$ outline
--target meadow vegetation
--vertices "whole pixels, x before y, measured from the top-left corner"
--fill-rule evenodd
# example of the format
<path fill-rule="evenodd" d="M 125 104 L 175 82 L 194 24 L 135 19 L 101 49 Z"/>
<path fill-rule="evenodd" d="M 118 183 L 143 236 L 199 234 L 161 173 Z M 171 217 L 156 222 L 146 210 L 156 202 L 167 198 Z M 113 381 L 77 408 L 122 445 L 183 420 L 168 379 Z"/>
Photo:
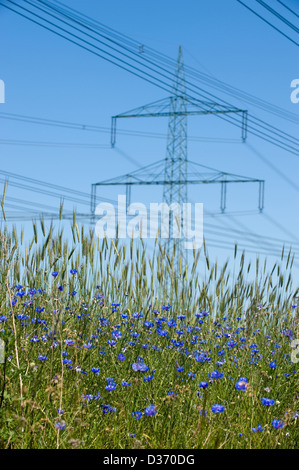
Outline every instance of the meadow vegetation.
<path fill-rule="evenodd" d="M 259 261 L 245 262 L 245 253 L 232 252 L 233 269 L 229 270 L 227 262 L 221 267 L 211 261 L 205 248 L 189 256 L 188 267 L 175 263 L 175 253 L 170 259 L 157 238 L 153 252 L 148 251 L 142 240 L 132 242 L 129 246 L 117 240 L 96 239 L 93 230 L 87 232 L 77 225 L 75 214 L 71 227 L 72 239 L 64 235 L 64 230 L 42 221 L 33 224 L 33 239 L 25 244 L 22 233 L 2 225 L 0 236 L 0 336 L 4 350 L 4 361 L 0 366 L 0 448 L 188 449 L 209 448 L 297 448 L 299 442 L 298 419 L 298 366 L 292 345 L 298 336 L 298 321 L 296 301 L 298 290 L 292 279 L 293 254 L 282 252 L 281 259 L 272 266 Z"/>

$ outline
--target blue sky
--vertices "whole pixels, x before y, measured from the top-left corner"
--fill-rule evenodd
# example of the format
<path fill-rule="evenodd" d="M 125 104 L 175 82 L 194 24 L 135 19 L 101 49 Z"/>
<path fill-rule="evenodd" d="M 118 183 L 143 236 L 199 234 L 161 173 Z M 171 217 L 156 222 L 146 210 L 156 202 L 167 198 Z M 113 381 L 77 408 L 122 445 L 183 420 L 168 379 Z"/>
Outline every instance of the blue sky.
<path fill-rule="evenodd" d="M 172 0 L 128 1 L 64 0 L 65 4 L 138 41 L 146 53 L 149 46 L 175 60 L 181 44 L 185 64 L 299 116 L 299 105 L 290 101 L 290 82 L 299 76 L 297 47 L 234 0 L 184 1 Z M 0 78 L 5 82 L 6 102 L 0 105 L 1 112 L 79 123 L 110 128 L 111 116 L 168 96 L 166 92 L 97 57 L 9 11 L 0 5 Z M 267 249 L 275 252 L 284 239 L 299 244 L 298 230 L 299 226 L 298 214 L 299 190 L 298 176 L 299 164 L 298 156 L 291 154 L 249 134 L 246 145 L 240 142 L 240 130 L 213 116 L 189 117 L 187 130 L 190 136 L 228 139 L 226 143 L 189 140 L 188 145 L 188 159 L 224 171 L 265 180 L 265 213 L 257 213 L 257 189 L 255 185 L 238 185 L 228 188 L 227 212 L 238 212 L 233 218 L 228 215 L 219 215 L 220 188 L 214 185 L 191 188 L 189 194 L 190 201 L 204 203 L 204 223 L 212 224 L 215 228 L 203 229 L 211 255 L 223 260 L 233 252 L 214 246 L 223 244 L 223 231 L 227 228 L 278 239 L 261 244 L 258 237 L 250 250 L 260 253 Z M 164 158 L 166 153 L 166 139 L 153 139 L 137 136 L 117 135 L 118 151 L 110 148 L 110 132 L 103 133 L 37 125 L 0 118 L 0 134 L 1 170 L 37 179 L 89 193 L 92 183 L 121 175 Z M 257 108 L 235 97 L 201 84 L 205 89 L 292 135 L 298 137 L 298 125 Z M 167 119 L 127 119 L 119 124 L 119 129 L 167 134 Z M 9 186 L 7 196 L 50 205 L 58 205 L 59 201 L 46 196 Z M 140 189 L 133 190 L 132 201 L 159 202 L 163 192 Z M 296 17 L 273 0 L 269 4 L 295 24 Z M 82 144 L 78 146 L 61 146 L 27 145 L 32 141 L 39 142 Z M 231 242 L 247 243 L 244 234 L 230 232 Z M 289 31 L 267 12 L 255 8 L 284 31 Z M 294 0 L 284 1 L 299 14 L 299 4 Z M 106 189 L 102 196 L 115 198 L 118 192 Z M 90 144 L 102 145 L 106 148 L 90 148 Z M 14 210 L 7 207 L 7 213 L 12 214 Z"/>

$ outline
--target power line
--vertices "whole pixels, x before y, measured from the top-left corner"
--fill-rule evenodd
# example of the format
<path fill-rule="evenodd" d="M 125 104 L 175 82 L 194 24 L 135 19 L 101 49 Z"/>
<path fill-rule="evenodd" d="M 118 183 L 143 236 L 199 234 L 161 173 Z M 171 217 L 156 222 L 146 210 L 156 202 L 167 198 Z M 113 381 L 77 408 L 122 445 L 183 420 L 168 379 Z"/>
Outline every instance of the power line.
<path fill-rule="evenodd" d="M 295 238 L 293 233 L 284 226 L 282 225 L 266 213 L 264 211 L 263 215 L 269 222 L 277 228 L 281 229 L 280 230 L 293 238 Z"/>
<path fill-rule="evenodd" d="M 210 75 L 199 71 L 191 67 L 186 66 L 186 71 L 190 73 L 190 75 L 199 81 L 203 82 L 209 86 L 218 89 L 231 96 L 235 98 L 237 97 L 243 102 L 251 104 L 256 107 L 284 119 L 294 123 L 299 123 L 299 116 L 280 107 L 266 101 L 253 95 L 238 88 L 228 84 L 218 79 L 214 75 Z M 196 58 L 185 48 L 186 52 L 197 62 L 198 62 Z"/>
<path fill-rule="evenodd" d="M 0 182 L 6 183 L 4 182 L 8 181 L 10 186 L 12 186 L 47 195 L 49 196 L 58 197 L 61 199 L 65 199 L 81 204 L 90 205 L 90 194 L 80 191 L 68 188 L 43 181 L 27 177 L 10 172 L 0 170 L 0 174 L 4 175 L 6 177 L 0 180 Z M 31 186 L 25 185 L 19 182 L 15 182 L 11 179 L 16 179 L 31 184 Z M 109 202 L 114 203 L 115 201 L 105 198 L 101 198 L 101 200 Z M 48 190 L 44 188 L 50 188 Z M 59 191 L 58 193 L 54 191 Z M 35 185 L 36 187 L 32 186 Z"/>
<path fill-rule="evenodd" d="M 0 114 L 0 118 L 5 119 L 24 122 L 35 124 L 45 125 L 57 127 L 64 127 L 77 130 L 99 132 L 108 132 L 108 128 L 101 127 L 97 126 L 78 123 L 43 118 L 11 113 L 1 112 Z"/>
<path fill-rule="evenodd" d="M 241 237 L 241 242 L 248 241 L 246 242 L 254 243 L 260 250 L 260 245 L 262 245 L 262 249 L 267 251 L 268 250 L 275 249 L 277 248 L 276 244 L 272 241 L 265 238 L 265 242 L 256 234 L 251 231 L 246 225 L 241 223 L 240 221 L 236 221 L 231 214 L 229 220 L 223 218 L 219 219 L 220 223 L 224 224 L 224 226 L 228 227 L 233 234 L 236 233 L 236 229 L 232 227 L 231 222 L 237 226 L 237 231 L 239 231 L 241 226 L 243 228 L 244 232 Z"/>
<path fill-rule="evenodd" d="M 256 239 L 264 241 L 266 243 L 273 242 L 274 244 L 294 246 L 299 248 L 299 241 L 297 242 L 281 239 L 274 237 L 265 236 L 258 234 L 253 234 L 255 235 L 248 234 L 248 231 L 243 231 L 239 229 L 229 229 L 229 230 L 219 227 L 219 225 L 215 225 L 205 222 L 204 227 L 213 230 L 214 235 L 218 233 L 224 237 L 231 238 L 233 233 L 241 236 L 243 240 L 244 238 L 252 243 L 256 243 Z M 229 216 L 225 213 L 225 217 Z"/>
<path fill-rule="evenodd" d="M 2 4 L 4 6 L 18 14 L 49 30 L 75 44 L 110 62 L 151 83 L 158 86 L 164 90 L 168 91 L 169 85 L 162 80 L 142 70 L 112 54 L 109 53 L 72 33 L 45 19 L 25 8 L 18 6 L 24 10 L 63 31 L 87 44 L 107 55 L 108 55 L 108 58 L 85 46 L 46 26 L 23 14 L 11 8 L 6 5 Z M 266 141 L 297 155 L 298 151 L 296 148 L 280 139 L 285 139 L 284 135 L 279 135 L 275 130 L 272 131 L 273 126 L 266 123 L 267 129 L 265 129 L 267 132 L 260 131 L 261 124 L 255 122 L 255 118 L 252 117 L 248 126 L 250 132 Z M 239 127 L 241 126 L 238 120 L 231 116 L 229 117 L 221 115 L 217 116 Z M 190 85 L 199 90 L 197 93 L 203 96 L 199 91 L 203 91 L 198 87 L 192 84 Z M 113 61 L 110 57 L 111 57 L 121 62 L 120 64 Z M 210 93 L 204 91 L 207 95 L 214 96 Z M 159 75 L 165 76 L 166 75 L 156 72 Z M 273 134 L 279 136 L 278 140 Z M 289 141 L 294 138 L 291 135 Z M 9 0 L 12 4 L 17 5 L 10 0 Z M 165 71 L 169 74 L 169 70 Z M 221 101 L 225 103 L 222 99 Z"/>
<path fill-rule="evenodd" d="M 299 186 L 295 183 L 286 175 L 280 170 L 271 162 L 259 152 L 250 144 L 246 143 L 247 147 L 265 163 L 273 170 L 283 179 L 294 189 L 298 192 L 299 192 Z"/>
<path fill-rule="evenodd" d="M 243 239 L 239 241 L 234 240 L 229 242 L 224 240 L 220 242 L 218 239 L 214 239 L 209 236 L 206 240 L 207 247 L 212 247 L 219 248 L 230 251 L 234 249 L 234 246 L 237 241 L 238 247 L 246 251 L 246 253 L 250 253 L 268 256 L 276 257 L 276 258 L 281 256 L 281 247 L 274 248 L 275 251 L 270 251 L 263 248 L 259 248 L 258 251 L 248 244 L 244 244 Z M 17 213 L 7 214 L 6 217 L 7 221 L 11 222 L 24 221 L 31 221 L 36 219 L 37 217 L 43 220 L 54 220 L 61 217 L 56 212 L 52 213 L 46 212 L 41 213 L 37 211 L 32 210 L 31 214 Z M 84 223 L 84 220 L 90 220 L 90 213 L 76 213 L 76 219 Z M 73 218 L 73 214 L 70 212 L 66 214 L 62 213 L 61 219 L 66 220 L 70 220 Z M 6 202 L 6 206 L 19 211 L 20 207 Z M 208 235 L 218 235 L 213 231 L 207 230 Z M 299 266 L 294 263 L 295 267 Z"/>
<path fill-rule="evenodd" d="M 247 253 L 254 253 L 255 255 L 259 255 L 272 256 L 277 258 L 281 256 L 281 249 L 277 249 L 277 251 L 273 251 L 269 252 L 262 249 L 255 250 L 251 247 L 246 245 L 241 242 L 242 243 L 238 244 L 238 248 L 242 248 Z M 230 243 L 220 242 L 216 239 L 212 238 L 207 238 L 205 242 L 214 247 L 228 250 L 228 249 L 232 250 L 235 245 L 235 243 Z M 297 268 L 299 265 L 295 264 Z M 295 259 L 297 259 L 296 257 L 295 255 Z"/>
<path fill-rule="evenodd" d="M 110 135 L 111 131 L 110 127 L 97 126 L 79 123 L 50 119 L 17 114 L 2 112 L 0 112 L 0 119 L 3 119 L 17 121 L 33 124 L 59 127 L 80 130 L 84 132 L 92 132 L 105 133 Z M 160 133 L 123 129 L 119 129 L 118 132 L 120 135 L 152 138 L 165 140 L 166 134 L 164 133 Z M 189 140 L 196 142 L 234 143 L 240 143 L 241 139 L 205 137 L 190 136 Z M 24 144 L 33 145 L 35 142 L 25 141 L 20 141 L 12 139 L 0 139 L 0 143 L 11 145 L 24 142 Z M 88 145 L 93 146 L 91 145 L 103 146 L 103 148 L 109 148 L 105 144 L 79 143 L 61 143 L 49 142 L 49 144 L 66 145 L 81 145 L 83 146 Z M 48 142 L 36 142 L 36 144 L 46 144 Z"/>
<path fill-rule="evenodd" d="M 281 1 L 279 0 L 276 1 L 279 3 L 285 8 L 297 17 L 299 18 L 299 15 L 286 5 Z"/>
<path fill-rule="evenodd" d="M 289 141 L 291 142 L 290 138 Z M 15 3 L 13 2 L 12 2 L 10 3 Z M 293 139 L 291 136 L 290 137 Z M 13 11 L 14 11 L 14 10 L 13 9 Z M 44 21 L 45 21 L 45 20 L 44 19 Z M 94 46 L 93 45 L 93 47 L 94 47 Z"/>
<path fill-rule="evenodd" d="M 251 246 L 243 243 L 246 239 L 250 243 L 266 245 L 258 248 L 259 254 L 261 252 L 274 255 L 273 249 L 277 250 L 275 256 L 277 256 L 281 247 L 273 244 L 281 241 L 272 237 L 266 237 L 254 234 L 247 231 L 243 232 L 239 230 L 228 230 L 226 229 L 224 233 L 218 227 L 218 231 L 210 224 L 206 224 L 208 233 L 219 235 L 219 230 L 221 236 L 227 237 L 231 240 L 233 239 L 233 235 L 241 235 L 241 247 L 250 248 Z M 12 208 L 20 211 L 20 205 L 38 206 L 45 210 L 42 212 L 30 208 L 30 211 L 25 215 L 23 209 L 20 215 L 16 214 L 8 215 L 7 217 L 10 221 L 15 220 L 31 220 L 38 216 L 43 218 L 58 219 L 59 217 L 59 210 L 45 204 L 41 204 L 29 201 L 26 201 L 14 198 L 8 196 L 6 200 L 19 203 L 18 205 L 12 204 L 9 202 L 4 205 L 7 207 Z M 90 219 L 90 213 L 77 213 L 75 217 L 79 220 Z M 72 212 L 65 213 L 64 210 L 62 219 L 72 218 Z M 284 241 L 284 244 L 296 245 L 296 242 Z M 229 243 L 222 240 L 221 243 L 226 243 L 227 249 L 230 245 Z M 27 189 L 34 191 L 34 189 L 27 187 Z M 49 213 L 49 209 L 54 212 Z M 17 186 L 23 188 L 24 187 L 21 185 Z M 45 191 L 41 191 L 44 195 Z M 215 214 L 209 214 L 212 216 Z M 238 227 L 240 224 L 238 221 Z"/>
<path fill-rule="evenodd" d="M 244 101 L 252 104 L 271 113 L 284 118 L 293 122 L 299 122 L 299 117 L 294 113 L 289 112 L 262 99 L 256 97 L 250 94 L 219 80 L 215 77 L 197 70 L 189 66 L 185 66 L 185 71 L 191 75 L 199 81 L 203 82 L 212 87 L 217 88 L 234 97 L 241 97 Z M 106 34 L 106 38 L 108 36 L 120 41 L 130 47 L 135 51 L 139 49 L 140 43 L 125 35 L 120 33 L 92 18 L 82 13 L 79 14 L 75 9 L 66 6 L 62 3 L 56 0 L 54 2 L 64 6 L 64 8 L 56 7 L 56 11 L 67 14 L 67 18 L 80 20 L 81 25 L 84 17 L 84 26 L 87 24 Z M 156 64 L 158 63 L 164 67 L 167 65 L 173 69 L 175 66 L 175 60 L 161 53 L 150 47 L 146 46 L 146 49 L 142 55 L 143 58 L 149 56 L 153 58 Z M 53 8 L 53 3 L 43 1 L 42 3 L 49 5 Z"/>
<path fill-rule="evenodd" d="M 286 19 L 275 10 L 272 8 L 262 0 L 256 0 L 256 2 L 257 2 L 279 19 L 292 29 L 297 33 L 299 32 L 299 29 Z"/>
<path fill-rule="evenodd" d="M 223 231 L 215 229 L 206 228 L 205 233 L 209 236 L 205 238 L 210 242 L 217 242 L 218 245 L 210 244 L 222 248 L 231 249 L 236 242 L 239 246 L 246 250 L 246 252 L 257 253 L 257 252 L 252 245 L 244 243 L 244 236 L 239 241 L 236 237 L 233 240 L 233 236 L 237 231 L 227 235 L 227 231 Z M 6 215 L 7 220 L 12 221 L 31 221 L 37 218 L 56 220 L 60 218 L 64 220 L 73 218 L 73 213 L 69 211 L 68 213 L 63 212 L 61 216 L 59 214 L 59 210 L 54 208 L 49 208 L 55 212 L 46 211 L 42 212 L 32 209 L 24 215 L 24 210 Z M 283 242 L 280 246 L 273 246 L 271 251 L 265 247 L 259 247 L 258 252 L 260 254 L 279 256 L 281 253 L 282 246 L 286 246 L 287 243 L 292 247 L 294 245 L 289 242 Z M 90 220 L 90 213 L 76 213 L 76 219 L 81 221 Z M 7 202 L 4 206 L 20 211 L 20 205 L 11 204 Z M 228 237 L 229 241 L 210 238 L 214 235 Z M 255 244 L 255 240 L 245 239 L 252 244 Z M 14 200 L 17 202 L 21 203 L 21 200 L 11 198 L 9 200 Z M 45 205 L 45 208 L 50 207 Z M 26 204 L 29 204 L 28 200 Z"/>
<path fill-rule="evenodd" d="M 16 203 L 20 204 L 18 205 L 29 206 L 32 211 L 31 207 L 40 208 L 48 211 L 50 210 L 54 212 L 52 213 L 59 213 L 59 207 L 55 207 L 47 205 L 48 204 L 39 203 L 35 201 L 30 201 L 22 199 L 9 196 L 5 197 L 5 201 L 10 201 Z M 17 206 L 18 209 L 20 209 L 20 206 Z M 39 212 L 35 210 L 34 210 L 34 212 Z M 25 209 L 28 208 L 29 207 L 25 207 Z"/>
<path fill-rule="evenodd" d="M 264 122 L 265 121 L 257 120 L 261 123 L 269 127 L 274 129 L 274 134 L 276 135 L 280 135 L 276 132 L 279 131 L 280 133 L 279 129 L 273 128 L 274 127 L 270 125 Z M 254 120 L 257 118 L 255 118 L 254 117 L 249 120 L 254 124 L 255 124 Z M 61 12 L 54 7 L 54 8 L 50 6 L 49 8 L 53 9 L 58 12 L 61 13 Z M 50 4 L 51 3 L 42 1 L 42 3 L 49 6 Z M 166 71 L 169 75 L 169 70 L 166 70 L 165 68 L 159 67 L 164 71 Z M 294 139 L 292 136 L 289 136 L 294 141 L 298 143 L 298 139 Z M 32 6 L 32 2 L 27 1 L 29 0 L 23 0 L 27 3 L 30 3 Z M 145 59 L 146 61 L 152 65 L 156 65 L 151 62 Z M 50 16 L 52 16 L 61 21 L 63 21 L 53 15 L 50 14 Z M 213 95 L 209 93 L 208 94 L 214 98 L 219 99 Z M 229 103 L 225 102 L 222 100 L 226 105 L 230 105 Z M 86 25 L 79 23 L 80 24 L 84 27 L 86 27 Z M 139 55 L 134 52 L 134 56 Z M 139 60 L 136 62 L 140 64 L 141 63 Z M 204 91 L 203 90 L 197 87 L 200 91 Z M 69 17 L 69 16 L 64 14 L 68 19 Z M 127 51 L 129 50 L 127 48 L 123 48 Z M 262 132 L 262 134 L 266 136 L 266 134 Z M 37 7 L 41 10 L 44 11 L 41 8 Z M 166 77 L 164 76 L 166 75 L 162 74 L 163 77 Z M 289 135 L 285 133 L 282 134 L 285 134 L 287 136 Z M 115 45 L 115 41 L 111 41 L 114 43 Z M 150 70 L 154 70 L 151 68 L 150 66 Z M 248 126 L 253 129 L 252 126 Z M 265 129 L 266 129 L 263 125 L 262 127 Z M 108 45 L 108 47 L 109 47 L 111 48 L 112 47 Z M 89 34 L 87 35 L 90 37 L 91 37 Z M 128 57 L 126 53 L 125 55 L 127 57 Z M 278 142 L 280 142 L 276 140 L 278 139 L 274 139 Z M 64 20 L 63 23 L 65 23 L 66 24 Z M 106 35 L 105 38 L 106 39 L 107 39 Z M 110 38 L 109 41 L 111 42 Z M 114 48 L 111 49 L 115 50 Z M 101 41 L 100 41 L 101 43 L 103 42 Z M 190 82 L 185 82 L 188 83 Z M 286 139 L 289 140 L 291 139 Z"/>
<path fill-rule="evenodd" d="M 14 139 L 0 139 L 0 145 L 5 145 L 26 146 L 45 147 L 49 147 L 53 148 L 58 147 L 69 148 L 67 147 L 76 148 L 82 148 L 87 149 L 85 148 L 98 149 L 110 149 L 111 146 L 101 144 L 91 143 L 83 143 L 61 142 L 39 141 L 16 140 Z"/>
<path fill-rule="evenodd" d="M 299 117 L 294 113 L 292 113 L 261 99 L 230 85 L 219 80 L 215 77 L 199 71 L 189 66 L 185 66 L 185 71 L 194 77 L 210 86 L 223 90 L 226 93 L 234 97 L 239 96 L 245 101 L 251 103 L 260 108 L 279 116 L 294 122 L 299 122 Z M 87 24 L 105 33 L 107 37 L 112 37 L 120 41 L 130 47 L 134 50 L 138 50 L 139 42 L 104 25 L 98 21 L 82 13 L 79 14 L 75 9 L 66 6 L 57 0 L 54 2 L 64 6 L 64 8 L 60 8 L 56 10 L 65 14 L 67 13 L 68 18 L 81 20 L 82 25 L 82 18 L 84 18 L 84 26 Z M 147 46 L 142 57 L 152 56 L 155 62 L 163 66 L 168 65 L 173 69 L 175 66 L 175 60 L 157 51 L 150 47 Z M 41 3 L 52 5 L 50 1 Z"/>
<path fill-rule="evenodd" d="M 268 21 L 263 17 L 256 12 L 247 5 L 240 0 L 236 0 L 237 2 L 241 4 L 246 8 L 253 13 L 262 20 L 269 25 L 278 32 L 297 46 L 299 46 L 299 44 L 287 35 L 284 33 L 278 28 Z"/>
<path fill-rule="evenodd" d="M 13 173 L 0 170 L 0 174 L 4 174 L 5 178 L 0 180 L 3 184 L 7 180 L 9 186 L 15 186 L 35 192 L 40 192 L 47 195 L 58 197 L 61 199 L 67 199 L 74 200 L 63 193 L 68 193 L 72 196 L 76 196 L 75 202 L 79 202 L 81 204 L 89 204 L 90 194 L 81 191 L 75 190 L 36 179 Z M 279 242 L 282 240 L 271 237 L 264 237 L 250 232 L 246 226 L 244 232 L 240 231 L 239 227 L 241 222 L 237 222 L 239 230 L 233 229 L 233 232 L 242 235 L 249 235 L 260 240 L 264 238 L 268 243 L 270 240 Z M 7 196 L 8 200 L 19 203 L 37 206 L 52 210 L 56 210 L 55 208 L 42 204 L 14 198 Z M 10 180 L 13 178 L 32 185 L 41 186 L 43 189 L 47 187 L 55 191 L 60 190 L 59 194 L 38 189 L 31 186 L 25 186 Z M 101 201 L 107 201 L 115 204 L 115 201 L 104 198 L 100 198 Z M 213 217 L 218 215 L 210 213 L 209 215 Z M 298 243 L 289 241 L 288 243 Z M 233 213 L 227 215 L 233 216 Z M 80 199 L 77 199 L 79 195 Z"/>

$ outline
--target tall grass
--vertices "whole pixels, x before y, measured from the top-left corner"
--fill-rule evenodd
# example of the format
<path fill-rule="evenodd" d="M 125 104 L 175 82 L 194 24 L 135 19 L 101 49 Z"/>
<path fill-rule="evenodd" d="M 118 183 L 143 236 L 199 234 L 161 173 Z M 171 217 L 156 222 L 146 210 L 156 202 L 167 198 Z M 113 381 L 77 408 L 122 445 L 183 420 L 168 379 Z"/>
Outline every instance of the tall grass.
<path fill-rule="evenodd" d="M 234 250 L 235 270 L 233 276 L 226 262 L 222 268 L 211 261 L 204 245 L 202 254 L 195 250 L 187 267 L 169 257 L 157 239 L 152 254 L 147 249 L 143 240 L 123 244 L 118 240 L 96 239 L 92 228 L 87 232 L 77 224 L 75 213 L 71 229 L 72 241 L 64 233 L 64 228 L 55 229 L 52 223 L 47 228 L 43 220 L 33 223 L 33 238 L 28 244 L 24 244 L 24 234 L 3 227 L 0 233 L 0 336 L 5 344 L 5 363 L 0 365 L 0 448 L 255 448 L 298 447 L 298 364 L 291 360 L 291 341 L 298 336 L 297 308 L 293 305 L 298 291 L 292 280 L 293 254 L 282 252 L 281 260 L 270 267 L 257 258 L 255 263 L 245 263 L 245 254 Z M 235 387 L 239 377 L 246 377 L 248 384 L 243 391 Z M 222 404 L 226 410 L 217 414 L 212 411 L 213 404 Z M 268 407 L 260 400 L 266 397 L 273 399 L 275 404 Z M 275 419 L 282 420 L 283 427 L 276 429 L 271 422 Z M 134 370 L 133 364 L 145 364 L 148 370 Z M 152 416 L 147 415 L 149 405 L 154 405 L 157 413 Z M 224 374 L 222 378 L 212 378 L 215 369 Z M 199 275 L 201 263 L 205 263 L 205 276 Z M 198 386 L 203 380 L 209 384 L 206 389 Z M 135 419 L 134 411 L 142 412 L 141 419 Z M 259 423 L 265 431 L 254 432 Z M 113 384 L 110 392 L 105 386 Z"/>

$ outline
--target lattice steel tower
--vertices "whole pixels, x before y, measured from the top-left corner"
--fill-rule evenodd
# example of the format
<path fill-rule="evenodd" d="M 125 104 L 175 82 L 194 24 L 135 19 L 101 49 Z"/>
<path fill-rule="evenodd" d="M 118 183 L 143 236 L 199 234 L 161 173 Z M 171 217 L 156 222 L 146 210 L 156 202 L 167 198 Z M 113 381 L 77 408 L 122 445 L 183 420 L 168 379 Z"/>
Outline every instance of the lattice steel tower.
<path fill-rule="evenodd" d="M 165 162 L 165 181 L 176 182 L 163 186 L 163 201 L 170 206 L 173 202 L 177 202 L 182 208 L 182 204 L 187 202 L 187 186 L 186 182 L 187 178 L 187 104 L 185 92 L 185 82 L 183 62 L 182 49 L 180 45 L 178 54 L 177 65 L 173 90 L 173 94 L 170 98 L 169 114 L 168 133 L 167 148 Z M 185 250 L 181 248 L 182 238 L 175 240 L 171 235 L 173 232 L 173 224 L 177 222 L 173 220 L 173 213 L 170 211 L 169 224 L 169 237 L 166 241 L 168 253 L 173 253 L 174 249 L 174 242 L 176 245 L 176 249 L 186 261 L 186 253 L 184 257 Z"/>
<path fill-rule="evenodd" d="M 129 118 L 168 117 L 168 131 L 166 157 L 163 159 L 130 173 L 92 184 L 91 197 L 91 214 L 93 218 L 96 206 L 98 186 L 126 186 L 127 205 L 130 204 L 132 186 L 163 185 L 163 201 L 169 206 L 174 203 L 183 204 L 187 202 L 187 188 L 189 184 L 221 184 L 221 211 L 224 212 L 226 207 L 226 192 L 227 184 L 234 183 L 258 183 L 259 189 L 258 207 L 262 212 L 264 204 L 264 180 L 229 173 L 208 167 L 198 163 L 192 162 L 187 158 L 187 116 L 210 115 L 222 115 L 233 113 L 240 116 L 241 139 L 245 142 L 247 135 L 247 111 L 236 107 L 219 104 L 215 102 L 196 99 L 186 93 L 182 51 L 180 46 L 179 50 L 172 94 L 167 97 L 112 117 L 111 134 L 111 146 L 114 147 L 116 142 L 116 124 L 118 119 Z M 179 263 L 181 257 L 186 263 L 188 250 L 184 249 L 184 237 L 176 238 L 172 236 L 176 222 L 173 218 L 173 212 L 169 211 L 171 216 L 164 219 L 164 229 L 168 223 L 167 231 L 170 237 L 161 240 L 161 244 L 165 247 L 171 259 L 174 252 L 174 245 L 176 245 L 176 263 Z M 183 235 L 181 217 L 180 231 Z"/>

